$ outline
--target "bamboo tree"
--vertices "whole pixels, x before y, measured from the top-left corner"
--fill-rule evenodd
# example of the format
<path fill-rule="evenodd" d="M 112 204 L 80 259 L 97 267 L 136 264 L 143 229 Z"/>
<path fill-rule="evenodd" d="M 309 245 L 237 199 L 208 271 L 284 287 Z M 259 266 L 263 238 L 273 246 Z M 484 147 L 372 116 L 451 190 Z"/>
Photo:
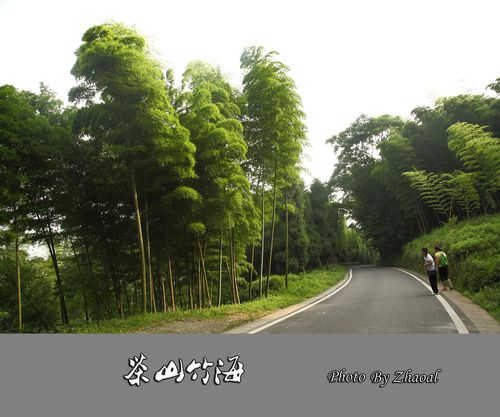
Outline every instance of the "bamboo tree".
<path fill-rule="evenodd" d="M 168 308 L 167 306 L 166 295 L 165 281 L 163 277 L 163 271 L 162 264 L 158 256 L 157 258 L 158 280 L 158 284 L 161 292 L 161 296 L 162 308 L 163 312 L 167 312 Z"/>
<path fill-rule="evenodd" d="M 135 176 L 132 172 L 131 178 L 132 190 L 134 207 L 136 224 L 138 239 L 140 254 L 141 275 L 142 279 L 142 295 L 143 301 L 142 306 L 143 313 L 147 313 L 147 290 L 146 267 L 144 245 L 142 231 L 142 227 L 141 223 L 139 206 L 135 178 Z"/>
<path fill-rule="evenodd" d="M 16 271 L 17 297 L 18 315 L 18 330 L 21 334 L 23 327 L 22 307 L 21 286 L 21 274 L 20 270 L 19 247 L 19 238 L 16 233 L 15 244 L 15 249 Z"/>
<path fill-rule="evenodd" d="M 172 270 L 171 259 L 169 255 L 168 260 L 168 265 L 169 283 L 169 287 L 171 298 L 171 305 L 172 311 L 176 311 L 175 297 L 174 286 L 174 282 L 172 272 Z"/>
<path fill-rule="evenodd" d="M 289 244 L 288 239 L 289 239 L 288 208 L 287 193 L 286 190 L 284 195 L 285 215 L 285 288 L 288 288 L 288 283 L 289 261 L 289 254 L 288 252 L 289 248 Z"/>
<path fill-rule="evenodd" d="M 221 229 L 219 243 L 219 270 L 218 291 L 218 304 L 216 305 L 220 306 L 221 304 L 222 284 L 222 271 L 223 251 L 223 229 Z"/>
<path fill-rule="evenodd" d="M 150 305 L 151 311 L 155 313 L 157 312 L 155 296 L 154 285 L 154 281 L 152 272 L 151 251 L 151 246 L 149 230 L 149 217 L 148 202 L 148 198 L 146 194 L 145 201 L 145 226 L 147 257 L 147 262 L 149 279 L 150 297 Z"/>
<path fill-rule="evenodd" d="M 240 300 L 237 280 L 238 276 L 238 269 L 236 253 L 236 244 L 234 228 L 230 231 L 230 234 L 232 243 L 231 247 L 232 255 L 232 260 L 233 264 L 232 268 L 233 274 L 233 279 L 235 294 L 235 302 L 236 304 L 240 304 Z"/>
<path fill-rule="evenodd" d="M 248 160 L 246 164 L 247 172 L 252 179 L 262 183 L 262 196 L 267 186 L 271 185 L 273 195 L 269 258 L 266 279 L 265 295 L 267 296 L 271 271 L 274 245 L 274 232 L 276 220 L 276 205 L 277 195 L 283 187 L 290 185 L 298 176 L 301 151 L 306 138 L 306 129 L 303 122 L 304 114 L 301 109 L 301 100 L 296 91 L 295 84 L 288 74 L 289 69 L 282 63 L 275 59 L 277 52 L 264 53 L 263 47 L 251 47 L 245 49 L 241 56 L 241 67 L 245 72 L 243 83 L 243 90 L 247 103 L 244 120 L 245 136 L 248 146 Z M 261 246 L 261 277 L 263 274 L 264 240 Z M 264 238 L 264 220 L 261 226 L 262 237 Z"/>
<path fill-rule="evenodd" d="M 142 186 L 146 172 L 161 172 L 170 181 L 164 188 L 165 197 L 179 186 L 178 181 L 192 176 L 194 146 L 188 141 L 188 132 L 180 126 L 164 85 L 162 69 L 150 56 L 144 38 L 135 31 L 122 25 L 111 23 L 92 27 L 83 36 L 83 42 L 76 53 L 77 58 L 71 72 L 80 83 L 70 91 L 70 101 L 83 103 L 84 107 L 78 109 L 75 120 L 75 130 L 78 135 L 86 135 L 93 142 L 104 140 L 118 162 L 115 166 L 117 171 L 129 171 L 130 184 L 140 257 L 143 300 L 143 312 L 147 312 L 147 285 L 146 260 L 138 199 L 138 181 Z"/>
<path fill-rule="evenodd" d="M 264 182 L 262 188 L 262 195 L 261 218 L 261 253 L 260 264 L 259 287 L 259 298 L 263 297 L 262 296 L 263 290 L 263 282 L 264 260 L 264 254 L 265 232 L 265 222 L 264 199 Z"/>
<path fill-rule="evenodd" d="M 82 292 L 84 303 L 84 307 L 85 317 L 87 324 L 89 321 L 88 306 L 87 299 L 86 290 L 83 279 L 82 278 L 82 272 L 76 251 L 75 246 L 73 241 L 71 241 L 71 246 L 74 258 L 76 263 L 79 276 L 81 282 Z"/>
<path fill-rule="evenodd" d="M 253 277 L 255 266 L 254 268 L 255 252 L 255 242 L 252 243 L 251 258 L 250 277 L 249 281 L 249 285 L 248 296 L 250 302 L 252 299 L 252 289 Z"/>
<path fill-rule="evenodd" d="M 250 185 L 241 166 L 245 158 L 247 149 L 243 136 L 243 129 L 239 119 L 238 92 L 231 87 L 219 70 L 201 62 L 194 62 L 189 64 L 184 74 L 182 95 L 184 103 L 181 121 L 191 134 L 191 139 L 196 146 L 196 168 L 197 178 L 188 183 L 193 188 L 192 197 L 193 205 L 189 208 L 191 221 L 189 228 L 198 231 L 197 243 L 200 266 L 201 292 L 205 294 L 209 307 L 212 303 L 208 282 L 206 248 L 217 250 L 215 242 L 219 241 L 219 295 L 218 303 L 222 301 L 222 274 L 223 230 L 228 228 L 227 240 L 229 244 L 229 280 L 233 303 L 238 299 L 238 293 L 235 285 L 240 253 L 233 251 L 237 244 L 243 248 L 254 239 L 253 233 L 246 233 L 255 215 L 250 192 Z M 203 235 L 204 245 L 200 244 Z"/>
<path fill-rule="evenodd" d="M 267 271 L 266 284 L 265 295 L 267 299 L 269 288 L 269 281 L 271 273 L 272 261 L 273 250 L 274 244 L 274 236 L 276 217 L 276 206 L 277 178 L 278 150 L 279 149 L 275 148 L 274 174 L 273 183 L 273 198 L 272 213 L 271 234 L 271 238 L 269 254 L 268 273 Z"/>

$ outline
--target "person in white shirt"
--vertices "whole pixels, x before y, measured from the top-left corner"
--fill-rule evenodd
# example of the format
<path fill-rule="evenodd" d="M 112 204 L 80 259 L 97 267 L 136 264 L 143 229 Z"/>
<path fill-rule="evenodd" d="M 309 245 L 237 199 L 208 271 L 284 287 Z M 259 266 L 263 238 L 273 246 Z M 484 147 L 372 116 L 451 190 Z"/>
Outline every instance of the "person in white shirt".
<path fill-rule="evenodd" d="M 420 249 L 424 259 L 424 266 L 426 270 L 432 290 L 434 294 L 438 294 L 437 275 L 435 264 L 433 257 L 429 253 L 427 248 Z"/>

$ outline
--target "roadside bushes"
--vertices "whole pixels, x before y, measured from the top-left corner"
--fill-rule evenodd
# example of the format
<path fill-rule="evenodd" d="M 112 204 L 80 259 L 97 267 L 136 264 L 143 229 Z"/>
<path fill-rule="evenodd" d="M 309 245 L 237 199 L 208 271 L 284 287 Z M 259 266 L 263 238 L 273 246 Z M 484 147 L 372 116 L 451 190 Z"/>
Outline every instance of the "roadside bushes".
<path fill-rule="evenodd" d="M 481 306 L 488 311 L 500 322 L 500 286 L 493 287 L 487 287 L 482 289 L 478 292 L 465 292 L 465 295 L 472 299 L 476 303 Z"/>
<path fill-rule="evenodd" d="M 416 239 L 404 246 L 402 255 L 399 264 L 404 267 L 418 271 L 423 271 L 420 249 L 427 246 L 432 254 L 435 245 L 439 246 L 448 254 L 450 275 L 456 288 L 463 291 L 467 295 L 498 318 L 500 313 L 500 215 L 494 215 L 484 216 L 454 224 L 448 224 Z"/>
<path fill-rule="evenodd" d="M 269 279 L 269 291 L 271 294 L 285 289 L 285 277 L 280 275 L 271 275 Z M 254 277 L 252 284 L 252 300 L 259 299 L 259 282 L 258 278 Z M 248 282 L 246 282 L 246 285 L 242 291 L 242 286 L 239 285 L 240 291 L 240 298 L 243 302 L 248 300 Z M 289 274 L 289 283 L 299 281 L 297 280 L 304 279 L 307 281 L 307 276 L 302 276 L 295 274 Z M 263 295 L 265 294 L 266 278 L 265 276 L 263 279 Z"/>

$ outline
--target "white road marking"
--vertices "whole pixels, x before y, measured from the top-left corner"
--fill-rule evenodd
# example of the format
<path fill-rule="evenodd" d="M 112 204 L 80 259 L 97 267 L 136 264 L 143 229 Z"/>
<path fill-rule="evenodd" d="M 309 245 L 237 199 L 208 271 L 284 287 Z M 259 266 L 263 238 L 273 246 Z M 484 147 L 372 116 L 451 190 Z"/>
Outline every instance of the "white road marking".
<path fill-rule="evenodd" d="M 303 307 L 300 309 L 280 318 L 247 333 L 249 334 L 254 334 L 285 320 L 310 308 L 334 295 L 340 291 L 349 284 L 352 278 L 352 268 L 349 271 L 349 277 L 347 281 L 340 287 L 331 293 L 308 305 Z"/>
<path fill-rule="evenodd" d="M 436 297 L 440 302 L 443 306 L 449 315 L 456 327 L 459 334 L 468 334 L 469 332 L 463 322 L 457 314 L 449 304 L 439 293 Z M 416 280 L 427 288 L 431 293 L 433 292 L 431 287 L 420 279 L 414 275 L 406 271 L 399 268 L 394 268 L 411 276 L 416 279 Z"/>

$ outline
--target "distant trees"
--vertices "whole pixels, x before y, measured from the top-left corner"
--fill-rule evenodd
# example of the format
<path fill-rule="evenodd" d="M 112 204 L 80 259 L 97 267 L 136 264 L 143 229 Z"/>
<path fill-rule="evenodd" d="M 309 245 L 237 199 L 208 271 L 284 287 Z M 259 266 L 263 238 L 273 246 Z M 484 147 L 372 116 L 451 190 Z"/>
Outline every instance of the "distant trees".
<path fill-rule="evenodd" d="M 339 155 L 339 160 L 330 182 L 333 188 L 343 191 L 343 202 L 368 238 L 372 239 L 384 262 L 389 263 L 398 256 L 404 243 L 455 217 L 459 220 L 480 214 L 495 213 L 499 211 L 499 168 L 500 99 L 475 95 L 461 95 L 437 100 L 434 108 L 420 107 L 413 111 L 413 120 L 404 120 L 388 115 L 371 118 L 362 115 L 350 127 L 329 140 Z"/>

